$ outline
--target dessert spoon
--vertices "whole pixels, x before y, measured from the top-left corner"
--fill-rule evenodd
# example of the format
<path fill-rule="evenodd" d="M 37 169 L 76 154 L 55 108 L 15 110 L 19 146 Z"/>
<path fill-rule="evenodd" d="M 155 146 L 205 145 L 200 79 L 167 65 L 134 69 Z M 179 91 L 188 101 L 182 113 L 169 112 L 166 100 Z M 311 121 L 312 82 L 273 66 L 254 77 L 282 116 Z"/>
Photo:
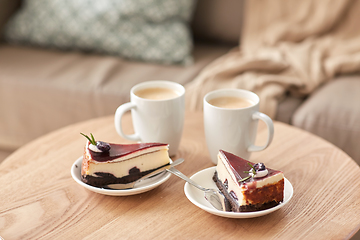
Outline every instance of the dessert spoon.
<path fill-rule="evenodd" d="M 170 169 L 165 169 L 169 172 L 181 178 L 190 184 L 199 189 L 203 191 L 204 191 L 204 195 L 206 200 L 215 208 L 218 210 L 222 211 L 226 211 L 224 195 L 218 190 L 209 188 L 205 188 L 201 186 L 189 178 L 181 172 L 173 167 L 168 168 Z"/>
<path fill-rule="evenodd" d="M 135 185 L 140 182 L 149 178 L 153 177 L 158 174 L 174 166 L 176 166 L 182 163 L 185 160 L 182 158 L 180 158 L 167 165 L 156 170 L 148 174 L 133 182 L 122 184 L 121 183 L 117 184 L 108 184 L 106 188 L 114 189 L 116 190 L 129 189 L 134 188 Z"/>

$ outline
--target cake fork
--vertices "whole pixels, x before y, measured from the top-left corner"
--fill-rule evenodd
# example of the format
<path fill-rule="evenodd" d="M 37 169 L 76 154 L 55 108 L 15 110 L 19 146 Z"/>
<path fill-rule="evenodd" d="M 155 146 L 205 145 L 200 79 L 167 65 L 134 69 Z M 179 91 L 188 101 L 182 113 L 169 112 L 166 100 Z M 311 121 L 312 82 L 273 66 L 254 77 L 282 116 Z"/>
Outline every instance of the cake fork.
<path fill-rule="evenodd" d="M 173 167 L 168 168 L 170 169 L 165 169 L 169 172 L 181 178 L 190 184 L 204 192 L 205 199 L 215 208 L 218 210 L 222 211 L 226 211 L 224 195 L 218 190 L 209 188 L 205 188 L 201 186 L 194 181 L 189 178 L 181 172 Z"/>

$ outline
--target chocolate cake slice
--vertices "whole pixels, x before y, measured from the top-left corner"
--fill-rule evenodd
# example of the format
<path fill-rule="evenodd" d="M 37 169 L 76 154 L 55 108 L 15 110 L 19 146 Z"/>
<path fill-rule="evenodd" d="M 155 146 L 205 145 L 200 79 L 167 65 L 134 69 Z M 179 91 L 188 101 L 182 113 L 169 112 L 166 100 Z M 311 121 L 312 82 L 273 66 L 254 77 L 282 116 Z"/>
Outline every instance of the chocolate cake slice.
<path fill-rule="evenodd" d="M 117 144 L 91 141 L 87 140 L 85 147 L 82 164 L 81 175 L 82 181 L 90 185 L 97 187 L 105 187 L 110 184 L 121 184 L 133 182 L 145 175 L 157 169 L 170 164 L 170 159 L 168 153 L 168 144 L 158 143 Z"/>
<path fill-rule="evenodd" d="M 218 156 L 218 163 L 214 174 L 213 179 L 219 189 L 224 195 L 226 199 L 230 203 L 231 207 L 230 211 L 235 212 L 249 212 L 263 210 L 276 206 L 283 201 L 284 195 L 284 177 L 282 172 L 268 168 L 267 169 L 263 163 L 256 163 L 250 162 L 226 151 L 220 150 Z"/>

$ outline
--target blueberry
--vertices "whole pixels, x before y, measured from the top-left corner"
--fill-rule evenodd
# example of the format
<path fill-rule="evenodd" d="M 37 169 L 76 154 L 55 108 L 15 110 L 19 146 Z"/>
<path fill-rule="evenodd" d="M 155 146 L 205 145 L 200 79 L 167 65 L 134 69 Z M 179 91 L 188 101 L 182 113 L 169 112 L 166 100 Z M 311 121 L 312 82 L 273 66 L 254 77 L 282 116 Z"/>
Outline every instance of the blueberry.
<path fill-rule="evenodd" d="M 109 143 L 108 143 L 101 141 L 97 141 L 96 144 L 97 148 L 101 151 L 104 152 L 108 152 L 110 149 L 111 148 Z"/>
<path fill-rule="evenodd" d="M 266 169 L 265 165 L 262 163 L 256 163 L 254 166 L 255 170 L 258 171 L 262 171 Z"/>

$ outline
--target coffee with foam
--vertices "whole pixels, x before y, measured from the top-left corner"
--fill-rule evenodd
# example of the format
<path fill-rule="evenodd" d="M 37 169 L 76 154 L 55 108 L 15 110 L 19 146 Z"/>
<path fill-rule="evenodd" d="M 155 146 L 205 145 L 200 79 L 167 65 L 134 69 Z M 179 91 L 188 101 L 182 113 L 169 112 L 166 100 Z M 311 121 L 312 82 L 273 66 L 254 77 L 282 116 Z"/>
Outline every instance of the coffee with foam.
<path fill-rule="evenodd" d="M 141 98 L 153 100 L 162 100 L 171 99 L 179 96 L 179 94 L 175 91 L 171 89 L 167 88 L 160 88 L 156 87 L 158 88 L 149 88 L 141 89 L 135 92 L 135 95 Z"/>
<path fill-rule="evenodd" d="M 223 96 L 225 97 L 219 97 L 211 99 L 207 102 L 210 102 L 208 103 L 216 107 L 222 108 L 235 109 L 242 108 L 246 108 L 254 105 L 255 103 L 248 99 L 237 97 Z"/>

